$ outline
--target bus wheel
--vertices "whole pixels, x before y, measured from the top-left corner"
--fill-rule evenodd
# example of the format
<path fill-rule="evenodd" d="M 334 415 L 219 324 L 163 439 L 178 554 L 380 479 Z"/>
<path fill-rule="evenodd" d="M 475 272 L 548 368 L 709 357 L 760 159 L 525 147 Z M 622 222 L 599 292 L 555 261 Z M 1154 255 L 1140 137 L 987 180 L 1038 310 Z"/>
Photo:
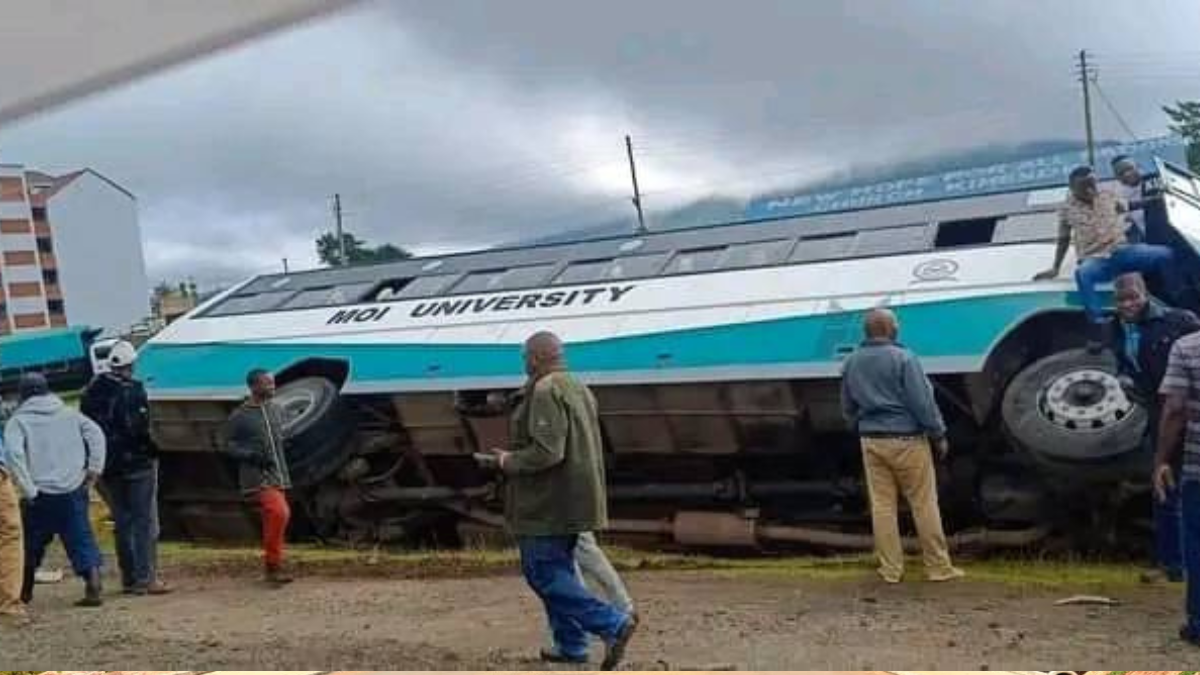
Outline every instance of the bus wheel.
<path fill-rule="evenodd" d="M 281 385 L 275 394 L 275 401 L 284 411 L 284 430 L 288 438 L 287 456 L 291 478 L 295 487 L 306 487 L 314 485 L 333 474 L 345 463 L 350 450 L 348 441 L 354 429 L 352 418 L 340 396 L 336 385 L 330 380 L 320 377 L 307 377 Z"/>
<path fill-rule="evenodd" d="M 1118 458 L 1128 460 L 1127 455 L 1141 450 L 1147 417 L 1146 412 L 1127 398 L 1114 374 L 1114 364 L 1108 356 L 1090 354 L 1083 350 L 1071 350 L 1046 357 L 1028 366 L 1013 379 L 1004 393 L 1002 412 L 1007 431 L 1020 447 L 1044 463 L 1069 466 L 1076 470 L 1090 466 L 1113 464 Z"/>

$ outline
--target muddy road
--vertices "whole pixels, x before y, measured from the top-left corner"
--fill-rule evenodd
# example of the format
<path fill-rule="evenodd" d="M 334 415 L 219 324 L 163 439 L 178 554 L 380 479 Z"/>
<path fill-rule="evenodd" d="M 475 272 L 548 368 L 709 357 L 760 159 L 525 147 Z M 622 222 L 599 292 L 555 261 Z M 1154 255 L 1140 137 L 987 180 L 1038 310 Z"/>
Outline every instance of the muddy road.
<path fill-rule="evenodd" d="M 1181 614 L 1182 588 L 1129 585 L 1110 593 L 1122 602 L 1118 607 L 1055 606 L 1055 601 L 1082 589 L 970 581 L 943 585 L 913 581 L 897 586 L 884 586 L 867 570 L 833 581 L 777 572 L 677 571 L 627 573 L 645 625 L 632 645 L 627 666 L 634 669 L 937 669 L 960 670 L 997 669 L 1169 668 L 1200 662 L 1200 652 L 1173 637 Z M 542 667 L 533 658 L 544 635 L 536 600 L 515 574 L 446 579 L 306 577 L 284 590 L 266 589 L 248 568 L 218 573 L 170 570 L 177 592 L 166 597 L 132 599 L 111 594 L 101 611 L 71 608 L 80 588 L 74 581 L 40 586 L 33 608 L 38 621 L 31 629 L 0 631 L 0 652 L 7 667 L 26 669 L 475 669 L 533 670 Z"/>

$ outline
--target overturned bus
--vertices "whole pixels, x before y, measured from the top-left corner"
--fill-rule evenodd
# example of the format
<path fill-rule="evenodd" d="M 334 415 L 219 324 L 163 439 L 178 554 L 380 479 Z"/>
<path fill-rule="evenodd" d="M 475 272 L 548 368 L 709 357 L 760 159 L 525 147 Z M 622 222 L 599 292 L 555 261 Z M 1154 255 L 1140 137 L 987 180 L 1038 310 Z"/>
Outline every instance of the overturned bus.
<path fill-rule="evenodd" d="M 162 450 L 162 523 L 169 537 L 254 538 L 257 520 L 237 492 L 234 472 L 221 453 L 222 423 L 244 395 L 244 374 L 256 366 L 274 371 L 288 419 L 299 532 L 360 542 L 447 542 L 499 526 L 501 509 L 495 477 L 477 469 L 470 454 L 505 442 L 509 400 L 523 383 L 521 343 L 536 330 L 551 329 L 566 339 L 570 366 L 597 394 L 606 445 L 613 532 L 657 543 L 699 547 L 802 545 L 850 549 L 869 546 L 869 519 L 857 445 L 839 414 L 839 363 L 859 342 L 862 311 L 885 304 L 899 313 L 903 342 L 922 357 L 948 423 L 953 450 L 939 481 L 947 526 L 956 545 L 1025 546 L 1062 534 L 1087 547 L 1116 541 L 1148 524 L 1148 454 L 1141 445 L 1147 414 L 1121 392 L 1110 358 L 1083 351 L 1085 325 L 1068 264 L 1059 280 L 1032 282 L 1054 257 L 1058 207 L 1067 192 L 1055 187 L 848 212 L 405 260 L 388 264 L 258 276 L 205 303 L 145 346 L 137 368 L 150 389 L 154 434 Z M 1200 179 L 1160 163 L 1161 198 L 1147 205 L 1148 237 L 1173 249 L 1191 288 L 1200 282 Z"/>

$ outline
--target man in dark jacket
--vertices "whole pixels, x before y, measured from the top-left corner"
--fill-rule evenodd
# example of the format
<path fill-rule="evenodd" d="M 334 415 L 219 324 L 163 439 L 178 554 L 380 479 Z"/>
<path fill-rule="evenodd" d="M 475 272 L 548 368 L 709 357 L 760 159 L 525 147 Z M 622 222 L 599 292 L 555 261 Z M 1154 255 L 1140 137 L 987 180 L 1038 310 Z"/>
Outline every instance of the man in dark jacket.
<path fill-rule="evenodd" d="M 1119 375 L 1128 394 L 1144 406 L 1150 416 L 1146 431 L 1146 441 L 1150 453 L 1154 451 L 1161 410 L 1158 392 L 1164 376 L 1172 347 L 1180 337 L 1200 331 L 1200 320 L 1189 311 L 1167 307 L 1150 299 L 1143 277 L 1134 273 L 1119 277 L 1114 283 L 1118 320 L 1110 348 L 1117 358 Z M 1155 548 L 1155 568 L 1142 575 L 1145 582 L 1182 581 L 1184 576 L 1181 537 L 1180 505 L 1177 491 L 1169 491 L 1167 501 L 1154 500 Z"/>
<path fill-rule="evenodd" d="M 246 380 L 251 394 L 244 404 L 235 410 L 227 422 L 225 451 L 239 463 L 239 481 L 243 493 L 256 498 L 261 508 L 265 582 L 278 586 L 292 582 L 292 577 L 283 571 L 285 536 L 291 513 L 285 492 L 292 487 L 285 451 L 286 441 L 283 410 L 272 401 L 275 391 L 274 377 L 265 370 L 255 369 L 248 374 Z"/>
<path fill-rule="evenodd" d="M 509 450 L 492 449 L 492 453 L 475 456 L 481 464 L 500 470 L 508 481 L 505 499 L 506 520 L 520 547 L 522 569 L 527 582 L 544 604 L 557 648 L 554 653 L 543 653 L 545 660 L 576 663 L 587 661 L 587 633 L 603 638 L 608 648 L 602 665 L 608 671 L 618 666 L 638 623 L 636 617 L 596 598 L 586 589 L 576 569 L 575 552 L 579 536 L 607 527 L 607 503 L 602 442 L 596 402 L 588 388 L 566 372 L 561 341 L 549 332 L 537 333 L 525 343 L 527 381 L 524 399 L 513 414 Z"/>
<path fill-rule="evenodd" d="M 157 550 L 158 528 L 157 495 L 158 471 L 155 445 L 150 437 L 148 400 L 143 384 L 132 376 L 137 352 L 131 343 L 121 341 L 112 346 L 109 356 L 109 371 L 96 376 L 84 391 L 80 406 L 81 412 L 101 426 L 107 441 L 106 465 L 99 488 L 114 518 L 117 555 L 124 593 L 128 595 L 165 594 L 170 589 L 157 578 Z"/>

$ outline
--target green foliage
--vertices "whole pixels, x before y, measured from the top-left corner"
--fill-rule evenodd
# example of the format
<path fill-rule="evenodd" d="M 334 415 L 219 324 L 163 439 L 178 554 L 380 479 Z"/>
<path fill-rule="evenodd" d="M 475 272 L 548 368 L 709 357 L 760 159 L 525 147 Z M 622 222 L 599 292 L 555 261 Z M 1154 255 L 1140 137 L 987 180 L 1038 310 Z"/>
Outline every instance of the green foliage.
<path fill-rule="evenodd" d="M 346 261 L 341 261 L 341 253 L 336 233 L 326 232 L 316 239 L 315 244 L 320 261 L 327 266 L 366 264 L 386 262 L 407 259 L 412 255 L 409 251 L 389 243 L 385 243 L 375 247 L 370 246 L 350 232 L 342 232 L 346 256 Z"/>
<path fill-rule="evenodd" d="M 1172 122 L 1169 126 L 1171 131 L 1183 137 L 1189 142 L 1188 155 L 1189 168 L 1193 171 L 1200 172 L 1200 101 L 1178 101 L 1175 106 L 1164 106 L 1163 109 Z"/>

